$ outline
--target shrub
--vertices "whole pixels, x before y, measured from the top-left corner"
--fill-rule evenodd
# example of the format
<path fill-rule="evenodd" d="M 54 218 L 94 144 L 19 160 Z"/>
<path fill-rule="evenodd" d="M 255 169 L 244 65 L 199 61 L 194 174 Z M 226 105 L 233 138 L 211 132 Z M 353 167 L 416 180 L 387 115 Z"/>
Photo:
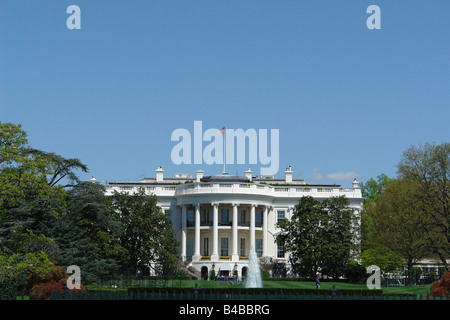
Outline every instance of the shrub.
<path fill-rule="evenodd" d="M 270 279 L 271 276 L 269 271 L 265 270 L 264 269 L 261 273 L 263 281 L 264 280 Z"/>
<path fill-rule="evenodd" d="M 362 283 L 366 280 L 367 276 L 366 268 L 357 262 L 356 261 L 352 261 L 348 263 L 345 273 L 345 276 L 348 280 L 349 281 L 353 283 Z"/>
<path fill-rule="evenodd" d="M 447 296 L 450 292 L 450 272 L 446 272 L 440 281 L 437 281 L 433 282 L 430 288 L 431 294 L 431 296 L 436 297 L 442 297 Z"/>
<path fill-rule="evenodd" d="M 65 292 L 66 288 L 66 283 L 69 276 L 66 271 L 66 269 L 60 266 L 55 266 L 51 271 L 47 273 L 43 276 L 37 276 L 33 271 L 28 277 L 26 288 L 27 290 L 31 290 L 31 294 L 30 299 L 38 299 L 40 300 L 45 298 L 46 300 L 50 299 L 50 293 L 61 293 Z M 84 286 L 80 284 L 80 289 L 67 290 L 68 293 L 79 292 L 87 292 Z"/>

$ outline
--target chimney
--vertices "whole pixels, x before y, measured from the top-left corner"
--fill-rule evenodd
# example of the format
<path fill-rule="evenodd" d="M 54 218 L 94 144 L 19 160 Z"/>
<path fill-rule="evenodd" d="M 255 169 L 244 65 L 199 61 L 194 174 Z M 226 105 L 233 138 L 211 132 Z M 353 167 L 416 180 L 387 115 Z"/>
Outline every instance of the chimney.
<path fill-rule="evenodd" d="M 164 169 L 163 171 L 162 166 L 160 166 L 156 171 L 156 182 L 163 182 L 163 177 Z"/>
<path fill-rule="evenodd" d="M 200 179 L 203 178 L 204 174 L 204 171 L 202 170 L 197 170 L 196 173 L 196 182 L 200 182 Z"/>
<path fill-rule="evenodd" d="M 286 168 L 285 175 L 285 181 L 287 184 L 292 183 L 292 178 L 293 174 L 292 167 L 290 164 L 288 168 Z"/>
<path fill-rule="evenodd" d="M 245 177 L 249 179 L 249 181 L 252 181 L 252 170 L 250 168 L 246 171 L 245 172 Z"/>

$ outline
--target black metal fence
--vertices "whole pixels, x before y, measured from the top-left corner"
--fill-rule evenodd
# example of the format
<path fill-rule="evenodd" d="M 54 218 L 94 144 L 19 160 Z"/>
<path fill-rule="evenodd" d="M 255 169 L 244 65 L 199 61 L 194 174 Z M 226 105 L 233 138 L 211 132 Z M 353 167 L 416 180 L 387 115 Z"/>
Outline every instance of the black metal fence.
<path fill-rule="evenodd" d="M 316 293 L 312 292 L 290 291 L 285 293 L 281 291 L 261 290 L 242 290 L 238 291 L 216 290 L 208 290 L 210 289 L 198 290 L 196 288 L 188 289 L 176 289 L 172 290 L 162 288 L 151 290 L 143 290 L 129 291 L 125 290 L 91 291 L 75 293 L 66 292 L 26 292 L 22 290 L 21 292 L 7 292 L 0 290 L 0 300 L 109 300 L 212 300 L 276 300 L 369 300 L 446 300 L 450 300 L 450 294 L 439 297 L 431 296 L 428 294 L 424 295 L 408 294 L 383 294 L 378 291 L 372 294 L 366 291 L 347 293 L 336 290 L 321 290 Z"/>

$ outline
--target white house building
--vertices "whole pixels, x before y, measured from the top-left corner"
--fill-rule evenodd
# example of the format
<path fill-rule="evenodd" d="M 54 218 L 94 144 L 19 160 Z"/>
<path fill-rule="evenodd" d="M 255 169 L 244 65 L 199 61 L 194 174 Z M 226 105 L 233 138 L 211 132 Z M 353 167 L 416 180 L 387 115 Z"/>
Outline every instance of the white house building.
<path fill-rule="evenodd" d="M 358 217 L 362 207 L 363 198 L 356 179 L 350 188 L 333 185 L 310 185 L 302 179 L 293 179 L 293 172 L 291 166 L 286 169 L 284 179 L 278 179 L 273 176 L 264 176 L 254 177 L 250 169 L 245 172 L 245 176 L 229 175 L 228 174 L 205 176 L 203 170 L 198 170 L 195 177 L 191 177 L 186 174 L 175 174 L 175 177 L 164 177 L 164 170 L 159 167 L 154 178 L 144 178 L 136 182 L 109 182 L 106 186 L 107 194 L 111 194 L 115 190 L 119 192 L 135 192 L 141 186 L 147 193 L 156 195 L 158 204 L 172 221 L 176 236 L 180 244 L 178 251 L 180 258 L 190 264 L 206 278 L 213 268 L 217 275 L 231 275 L 237 270 L 239 277 L 245 276 L 247 268 L 250 249 L 254 248 L 258 256 L 274 263 L 283 263 L 288 266 L 288 255 L 275 241 L 277 234 L 281 231 L 276 226 L 279 221 L 291 217 L 294 207 L 302 196 L 309 196 L 320 199 L 344 195 L 349 199 L 351 207 Z"/>

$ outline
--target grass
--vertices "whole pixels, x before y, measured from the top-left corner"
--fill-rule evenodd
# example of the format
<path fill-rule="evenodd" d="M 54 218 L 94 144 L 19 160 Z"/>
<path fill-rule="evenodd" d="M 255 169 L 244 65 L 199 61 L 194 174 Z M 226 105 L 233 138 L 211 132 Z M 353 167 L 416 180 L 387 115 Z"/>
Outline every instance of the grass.
<path fill-rule="evenodd" d="M 168 282 L 166 286 L 170 287 L 193 288 L 197 284 L 199 288 L 208 289 L 220 288 L 239 287 L 246 288 L 243 283 L 238 284 L 234 283 L 234 284 L 224 281 L 187 280 Z M 315 289 L 315 282 L 295 281 L 280 281 L 272 280 L 270 281 L 263 281 L 263 287 L 268 288 L 304 289 Z M 425 295 L 430 293 L 430 284 L 428 285 L 397 287 L 381 287 L 384 294 L 408 294 Z M 332 289 L 334 284 L 336 289 L 367 289 L 366 284 L 359 284 L 340 282 L 321 282 L 321 289 Z M 106 286 L 89 285 L 85 287 L 89 290 L 104 288 L 103 289 L 109 288 Z M 119 287 L 116 289 L 127 289 L 124 287 Z"/>

